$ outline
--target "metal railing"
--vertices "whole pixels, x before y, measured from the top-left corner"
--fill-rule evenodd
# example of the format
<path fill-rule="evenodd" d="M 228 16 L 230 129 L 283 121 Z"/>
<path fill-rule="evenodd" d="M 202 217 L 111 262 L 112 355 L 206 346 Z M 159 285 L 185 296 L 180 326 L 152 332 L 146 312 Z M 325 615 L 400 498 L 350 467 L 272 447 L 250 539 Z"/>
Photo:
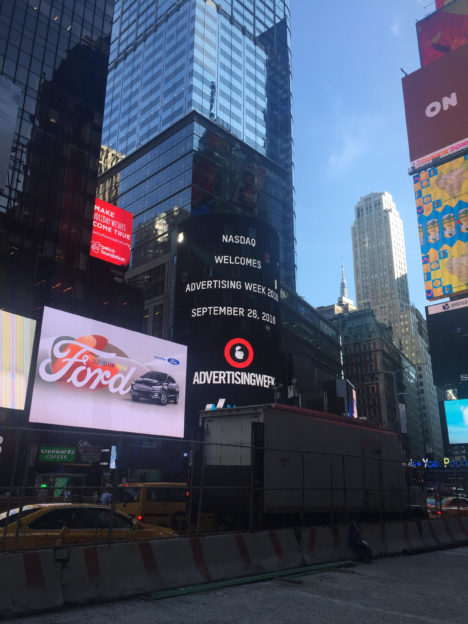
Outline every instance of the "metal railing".
<path fill-rule="evenodd" d="M 314 524 L 333 524 L 360 521 L 419 516 L 425 504 L 425 494 L 418 483 L 411 484 L 399 457 L 389 458 L 363 451 L 360 455 L 253 446 L 242 444 L 216 444 L 208 442 L 150 438 L 120 434 L 114 436 L 118 449 L 116 466 L 112 469 L 103 458 L 109 459 L 109 434 L 62 431 L 53 430 L 53 440 L 58 452 L 73 440 L 86 441 L 83 452 L 79 457 L 77 444 L 73 463 L 44 461 L 42 440 L 48 440 L 52 430 L 9 428 L 6 434 L 15 438 L 9 453 L 2 455 L 0 467 L 0 513 L 9 514 L 14 508 L 19 510 L 13 539 L 7 518 L 0 519 L 0 544 L 3 550 L 15 550 L 22 547 L 22 531 L 27 525 L 27 507 L 32 504 L 77 503 L 98 506 L 105 488 L 111 489 L 111 508 L 126 511 L 120 503 L 118 493 L 121 482 L 161 481 L 185 483 L 188 495 L 183 505 L 175 506 L 178 519 L 165 520 L 169 527 L 174 526 L 179 533 L 196 534 L 213 531 L 256 530 L 286 527 L 302 527 Z M 105 541 L 111 542 L 117 537 L 111 519 Z M 130 457 L 129 448 L 141 449 Z M 90 544 L 97 539 L 90 535 Z M 49 440 L 48 448 L 54 447 Z"/>

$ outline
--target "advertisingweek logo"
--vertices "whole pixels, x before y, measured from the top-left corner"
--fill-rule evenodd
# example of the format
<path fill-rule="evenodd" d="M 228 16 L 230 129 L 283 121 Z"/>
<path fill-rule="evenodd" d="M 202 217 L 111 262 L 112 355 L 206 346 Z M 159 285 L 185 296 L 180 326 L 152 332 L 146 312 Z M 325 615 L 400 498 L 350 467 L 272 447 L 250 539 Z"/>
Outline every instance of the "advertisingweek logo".
<path fill-rule="evenodd" d="M 254 356 L 253 346 L 246 340 L 242 338 L 234 338 L 227 343 L 224 350 L 224 355 L 227 362 L 233 367 L 241 369 L 248 367 L 252 363 Z"/>
<path fill-rule="evenodd" d="M 198 371 L 194 372 L 193 381 L 193 385 L 207 384 L 228 384 L 269 388 L 274 387 L 275 381 L 273 376 L 267 374 L 235 370 L 209 370 L 207 371 Z M 242 369 L 246 368 L 253 362 L 254 356 L 254 351 L 252 345 L 245 338 L 235 338 L 228 341 L 224 349 L 224 356 L 227 363 L 232 367 L 238 369 Z"/>

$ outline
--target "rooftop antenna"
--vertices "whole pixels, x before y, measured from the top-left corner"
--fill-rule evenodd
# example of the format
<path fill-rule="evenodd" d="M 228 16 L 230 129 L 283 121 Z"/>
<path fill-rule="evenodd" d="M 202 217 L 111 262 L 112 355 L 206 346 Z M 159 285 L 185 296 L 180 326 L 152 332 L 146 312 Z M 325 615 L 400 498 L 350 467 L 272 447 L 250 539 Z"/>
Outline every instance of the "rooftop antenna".
<path fill-rule="evenodd" d="M 341 299 L 346 298 L 348 298 L 348 294 L 347 283 L 345 278 L 344 271 L 343 259 L 341 256 L 341 272 L 340 293 L 340 297 Z"/>

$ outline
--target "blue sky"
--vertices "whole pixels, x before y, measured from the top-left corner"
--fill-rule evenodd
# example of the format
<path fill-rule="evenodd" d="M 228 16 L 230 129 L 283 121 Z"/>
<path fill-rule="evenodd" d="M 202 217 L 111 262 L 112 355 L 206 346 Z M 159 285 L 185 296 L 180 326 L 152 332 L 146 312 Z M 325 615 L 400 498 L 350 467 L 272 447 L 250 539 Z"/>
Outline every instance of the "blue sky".
<path fill-rule="evenodd" d="M 355 301 L 351 235 L 355 205 L 360 197 L 371 192 L 387 191 L 392 195 L 404 224 L 410 298 L 423 314 L 426 303 L 420 257 L 416 213 L 411 178 L 408 174 L 409 157 L 401 81 L 403 74 L 400 68 L 410 73 L 420 68 L 415 22 L 434 11 L 434 0 L 291 0 L 291 46 L 292 50 L 296 228 L 297 250 L 297 291 L 314 307 L 336 303 L 339 292 L 342 257 L 350 296 Z"/>

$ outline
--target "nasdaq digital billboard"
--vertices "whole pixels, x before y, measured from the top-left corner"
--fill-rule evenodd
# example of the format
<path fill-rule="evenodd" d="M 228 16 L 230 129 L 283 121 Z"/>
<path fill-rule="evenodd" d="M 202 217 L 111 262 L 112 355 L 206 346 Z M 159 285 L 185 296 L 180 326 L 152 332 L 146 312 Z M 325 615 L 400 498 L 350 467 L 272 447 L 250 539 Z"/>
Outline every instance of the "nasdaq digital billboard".
<path fill-rule="evenodd" d="M 23 410 L 25 405 L 35 330 L 36 321 L 0 310 L 0 407 Z"/>
<path fill-rule="evenodd" d="M 90 251 L 90 255 L 116 265 L 128 265 L 130 260 L 132 233 L 133 214 L 130 212 L 96 198 L 95 203 Z"/>
<path fill-rule="evenodd" d="M 468 42 L 468 0 L 454 0 L 447 3 L 442 0 L 437 7 L 437 11 L 431 14 L 416 24 L 421 65 L 424 66 L 440 58 Z"/>
<path fill-rule="evenodd" d="M 468 82 L 466 78 L 466 69 L 468 65 L 468 46 L 465 45 L 422 68 L 406 76 L 402 80 L 411 168 L 416 171 L 429 166 L 438 159 L 448 158 L 468 149 Z"/>
<path fill-rule="evenodd" d="M 434 383 L 441 386 L 445 385 L 456 386 L 461 383 L 468 383 L 468 298 L 463 298 L 426 307 L 427 325 Z"/>
<path fill-rule="evenodd" d="M 468 156 L 463 156 L 442 165 L 428 169 L 413 177 L 424 278 L 426 296 L 427 300 L 435 300 L 455 294 L 461 294 L 468 290 Z"/>
<path fill-rule="evenodd" d="M 42 325 L 30 416 L 30 422 L 85 428 L 179 437 L 184 435 L 184 414 L 187 349 L 182 345 L 54 309 L 45 307 Z"/>
<path fill-rule="evenodd" d="M 461 400 L 444 401 L 445 412 L 447 427 L 449 442 L 451 444 L 468 444 L 468 399 L 459 399 Z"/>
<path fill-rule="evenodd" d="M 211 214 L 191 218 L 180 225 L 177 264 L 175 316 L 176 339 L 187 344 L 189 349 L 187 384 L 188 405 L 195 411 L 222 404 L 235 406 L 273 401 L 279 356 L 280 307 L 279 300 L 279 245 L 277 233 L 270 225 L 253 217 L 229 214 Z"/>

